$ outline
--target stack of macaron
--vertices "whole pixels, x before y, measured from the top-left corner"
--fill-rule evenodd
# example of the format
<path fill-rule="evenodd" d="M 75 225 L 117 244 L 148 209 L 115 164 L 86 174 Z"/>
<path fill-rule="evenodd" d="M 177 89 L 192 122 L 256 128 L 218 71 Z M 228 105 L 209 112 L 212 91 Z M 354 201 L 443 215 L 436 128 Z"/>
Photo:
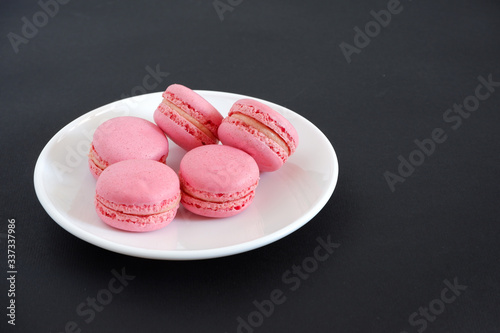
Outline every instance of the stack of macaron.
<path fill-rule="evenodd" d="M 169 224 L 174 218 L 180 204 L 187 210 L 198 215 L 215 218 L 228 217 L 241 213 L 252 203 L 259 181 L 259 173 L 279 170 L 298 146 L 298 134 L 292 124 L 279 113 L 264 103 L 251 99 L 242 99 L 235 102 L 224 119 L 217 109 L 201 96 L 185 86 L 174 84 L 168 87 L 162 95 L 163 99 L 152 115 L 155 123 L 141 118 L 128 116 L 112 118 L 99 126 L 95 131 L 89 154 L 89 169 L 96 180 L 95 206 L 98 216 L 107 224 L 118 229 L 136 232 L 157 230 Z M 168 138 L 186 151 L 180 162 L 179 173 L 175 172 L 166 162 L 169 150 Z"/>

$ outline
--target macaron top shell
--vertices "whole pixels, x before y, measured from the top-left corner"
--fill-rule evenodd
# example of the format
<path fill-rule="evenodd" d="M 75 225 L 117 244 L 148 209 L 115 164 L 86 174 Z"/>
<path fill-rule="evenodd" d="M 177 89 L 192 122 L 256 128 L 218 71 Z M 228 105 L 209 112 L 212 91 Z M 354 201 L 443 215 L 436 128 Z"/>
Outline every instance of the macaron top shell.
<path fill-rule="evenodd" d="M 213 135 L 217 136 L 217 129 L 223 119 L 223 117 L 216 108 L 201 96 L 189 88 L 179 84 L 171 84 L 162 95 L 164 99 L 168 100 L 174 104 L 187 114 L 194 118 L 209 130 Z"/>
<path fill-rule="evenodd" d="M 189 191 L 196 191 L 212 197 L 207 200 L 216 201 L 223 201 L 229 199 L 224 197 L 228 197 L 236 195 L 240 196 L 246 194 L 243 192 L 254 190 L 259 180 L 259 169 L 254 159 L 246 153 L 236 148 L 222 145 L 206 145 L 194 149 L 188 152 L 181 161 L 179 174 L 183 187 Z"/>
<path fill-rule="evenodd" d="M 101 124 L 96 130 L 94 134 L 92 144 L 94 152 L 98 155 L 98 159 L 104 162 L 108 165 L 124 160 L 131 159 L 149 159 L 158 161 L 165 160 L 169 150 L 168 139 L 160 128 L 152 122 L 142 118 L 130 116 L 123 116 L 110 119 Z"/>
<path fill-rule="evenodd" d="M 149 214 L 153 214 L 165 209 L 178 202 L 180 194 L 179 180 L 175 171 L 165 164 L 151 160 L 146 160 L 136 159 L 122 161 L 111 165 L 103 171 L 96 184 L 96 197 L 103 200 L 109 204 L 121 205 L 122 211 L 126 211 L 138 213 Z"/>
<path fill-rule="evenodd" d="M 260 102 L 252 99 L 240 99 L 233 104 L 228 115 L 229 116 L 240 113 L 247 116 L 266 126 L 273 132 L 276 134 L 284 141 L 288 148 L 289 154 L 287 155 L 292 155 L 295 151 L 299 143 L 299 137 L 295 128 L 286 118 L 266 104 Z"/>

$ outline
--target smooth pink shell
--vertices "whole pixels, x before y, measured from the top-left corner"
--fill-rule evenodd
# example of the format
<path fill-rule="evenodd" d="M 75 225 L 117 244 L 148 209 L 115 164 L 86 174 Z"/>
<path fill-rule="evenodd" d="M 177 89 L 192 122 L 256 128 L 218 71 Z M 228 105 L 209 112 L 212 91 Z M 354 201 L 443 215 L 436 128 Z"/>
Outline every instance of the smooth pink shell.
<path fill-rule="evenodd" d="M 160 128 L 152 122 L 142 118 L 130 116 L 123 116 L 109 119 L 100 125 L 94 133 L 91 149 L 104 166 L 108 166 L 117 162 L 130 159 L 149 159 L 164 162 L 168 155 L 169 149 L 168 139 Z M 93 161 L 89 158 L 89 168 L 96 179 L 100 175 L 101 169 L 95 165 Z"/>
<path fill-rule="evenodd" d="M 95 200 L 96 210 L 100 218 L 109 225 L 120 229 L 138 232 L 155 230 L 163 227 L 170 223 L 175 216 L 178 208 L 180 197 L 180 188 L 178 176 L 168 165 L 152 160 L 137 160 L 121 161 L 107 167 L 97 180 Z"/>
<path fill-rule="evenodd" d="M 182 85 L 174 84 L 168 87 L 162 95 L 164 99 L 172 103 L 206 127 L 217 140 L 214 140 L 208 136 L 196 126 L 167 105 L 162 102 L 157 108 L 153 115 L 155 123 L 165 132 L 170 139 L 185 150 L 190 150 L 201 145 L 218 143 L 217 134 L 217 130 L 223 119 L 223 117 L 214 106 L 194 91 Z"/>
<path fill-rule="evenodd" d="M 254 159 L 246 153 L 233 147 L 220 145 L 207 145 L 190 150 L 181 160 L 179 174 L 182 192 L 181 202 L 186 209 L 197 214 L 210 217 L 223 217 L 232 216 L 245 210 L 251 203 L 254 197 L 259 178 L 259 169 Z"/>
<path fill-rule="evenodd" d="M 275 171 L 282 167 L 290 155 L 294 154 L 299 142 L 299 137 L 297 131 L 289 121 L 279 113 L 267 105 L 252 99 L 242 99 L 235 102 L 231 108 L 227 116 L 219 127 L 218 132 L 219 138 L 223 144 L 235 147 L 244 151 L 251 155 L 256 161 L 259 167 L 260 171 Z M 273 140 L 270 139 L 255 128 L 246 124 L 231 116 L 236 113 L 240 113 L 249 117 L 263 124 L 275 132 L 288 146 L 290 153 Z"/>

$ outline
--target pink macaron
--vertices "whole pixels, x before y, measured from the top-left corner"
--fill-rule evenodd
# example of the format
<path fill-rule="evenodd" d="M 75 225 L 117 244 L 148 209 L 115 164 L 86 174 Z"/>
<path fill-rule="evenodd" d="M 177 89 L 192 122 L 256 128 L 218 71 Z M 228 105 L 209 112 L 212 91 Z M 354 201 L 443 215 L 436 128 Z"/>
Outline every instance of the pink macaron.
<path fill-rule="evenodd" d="M 182 159 L 180 165 L 179 176 L 182 195 L 181 202 L 186 209 L 196 214 L 209 217 L 227 217 L 235 215 L 245 210 L 253 200 L 259 179 L 259 169 L 254 159 L 246 153 L 233 147 L 221 145 L 206 145 L 194 149 L 186 153 Z"/>
<path fill-rule="evenodd" d="M 169 146 L 168 139 L 160 128 L 152 122 L 142 118 L 130 116 L 123 116 L 109 119 L 100 125 L 94 133 L 89 155 L 88 164 L 92 174 L 97 179 L 104 169 L 117 162 L 130 159 L 148 159 L 158 161 L 165 163 L 169 150 Z"/>
<path fill-rule="evenodd" d="M 189 150 L 202 145 L 218 143 L 217 130 L 224 117 L 208 101 L 192 90 L 182 85 L 174 84 L 169 86 L 163 94 L 163 100 L 154 112 L 154 121 L 167 135 L 170 139 L 185 150 Z"/>
<path fill-rule="evenodd" d="M 180 202 L 180 189 L 178 175 L 166 164 L 151 160 L 136 159 L 118 162 L 107 167 L 101 174 L 96 183 L 95 202 L 96 212 L 103 222 L 115 228 L 135 232 L 143 232 L 156 230 L 164 227 L 174 219 Z"/>
<path fill-rule="evenodd" d="M 297 131 L 287 119 L 269 106 L 253 99 L 242 99 L 235 102 L 232 106 L 227 116 L 219 127 L 218 134 L 221 142 L 225 145 L 236 147 L 250 154 L 256 161 L 259 167 L 260 171 L 275 171 L 282 167 L 287 160 L 295 151 L 298 145 L 299 140 Z"/>

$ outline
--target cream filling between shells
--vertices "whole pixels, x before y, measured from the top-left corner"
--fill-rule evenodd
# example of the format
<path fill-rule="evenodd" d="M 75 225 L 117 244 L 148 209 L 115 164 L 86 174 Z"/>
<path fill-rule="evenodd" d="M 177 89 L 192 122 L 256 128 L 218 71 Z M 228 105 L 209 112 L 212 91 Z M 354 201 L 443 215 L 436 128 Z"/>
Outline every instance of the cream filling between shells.
<path fill-rule="evenodd" d="M 241 113 L 235 111 L 230 117 L 234 118 L 256 129 L 270 139 L 274 141 L 279 145 L 290 155 L 290 148 L 282 138 L 273 130 L 264 124 L 256 120 L 251 117 Z"/>
<path fill-rule="evenodd" d="M 178 113 L 180 116 L 184 118 L 191 123 L 210 138 L 211 139 L 216 142 L 218 141 L 217 137 L 205 126 L 200 122 L 196 119 L 184 111 L 176 105 L 170 101 L 166 99 L 163 99 L 163 103 L 171 109 Z"/>

